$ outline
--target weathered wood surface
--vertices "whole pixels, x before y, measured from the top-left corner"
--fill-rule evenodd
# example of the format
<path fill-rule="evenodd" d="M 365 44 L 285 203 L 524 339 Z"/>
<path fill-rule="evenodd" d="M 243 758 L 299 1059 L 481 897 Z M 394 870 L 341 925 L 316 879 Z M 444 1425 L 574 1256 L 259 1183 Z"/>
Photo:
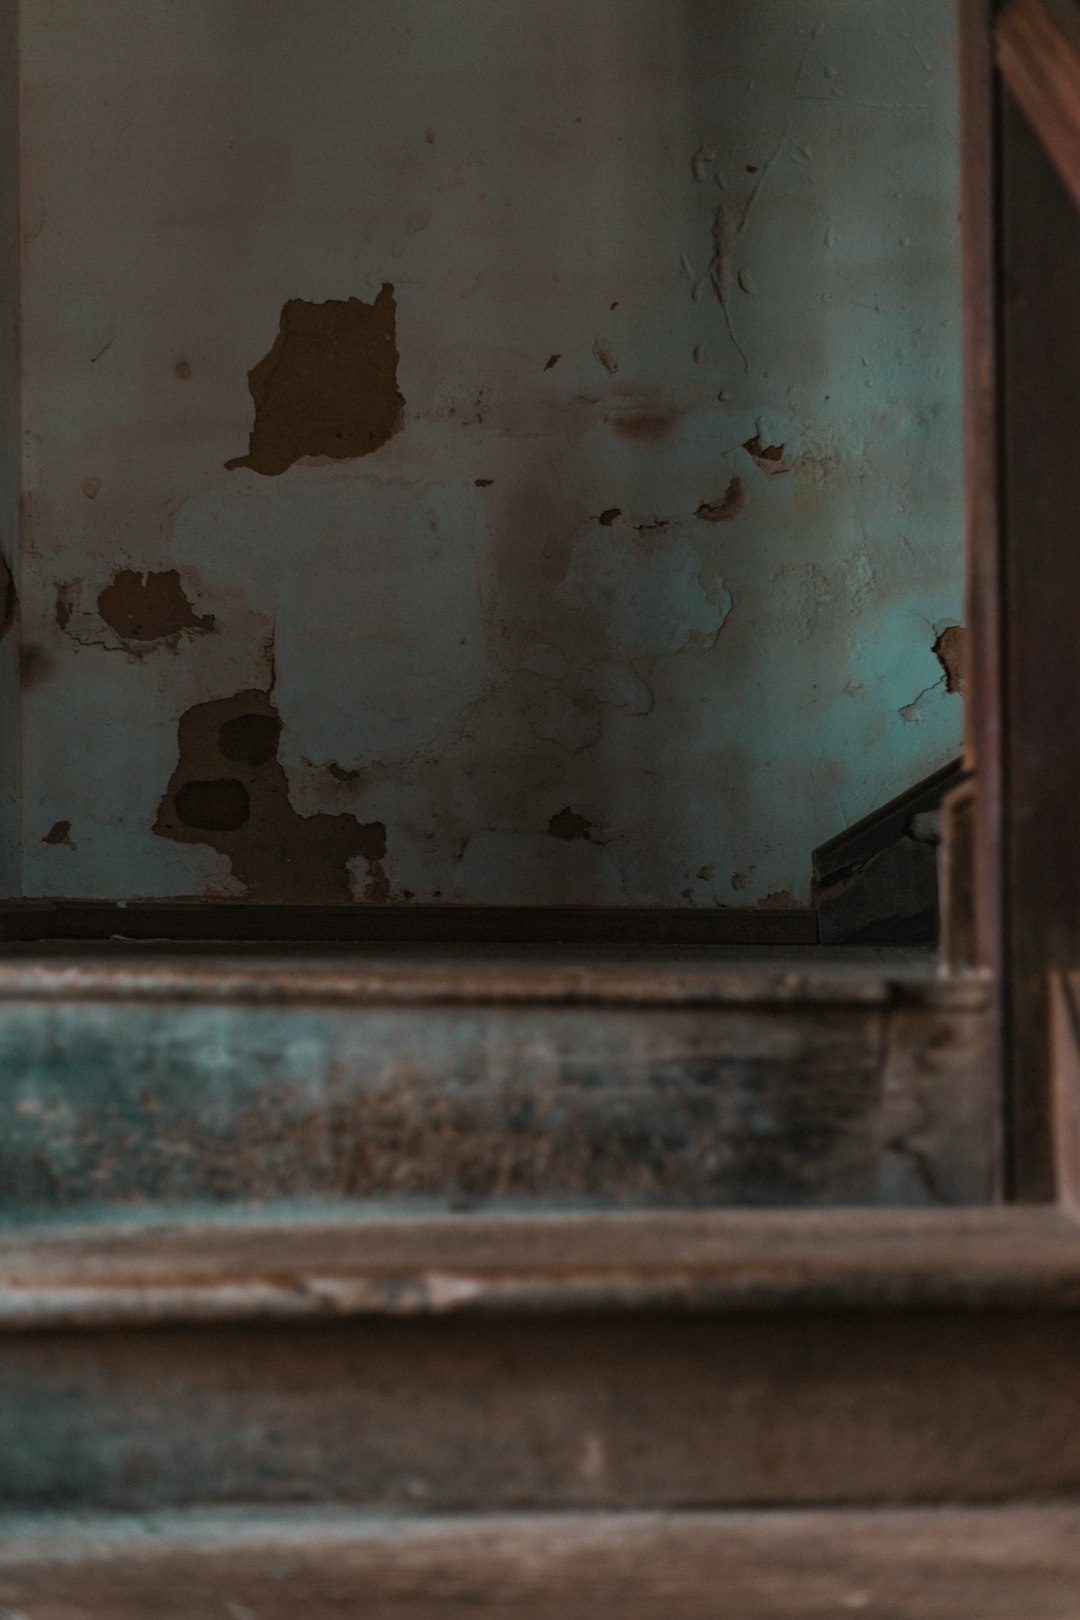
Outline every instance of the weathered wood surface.
<path fill-rule="evenodd" d="M 0 1603 L 27 1620 L 293 1620 L 426 1620 L 447 1613 L 459 1620 L 828 1620 L 855 1613 L 877 1620 L 1074 1620 L 1080 1609 L 1080 1511 L 1071 1506 L 1014 1509 L 734 1514 L 514 1516 L 437 1521 L 364 1519 L 345 1513 L 171 1515 L 155 1521 L 0 1525 Z"/>
<path fill-rule="evenodd" d="M 87 1224 L 19 1225 L 0 1230 L 0 1332 L 167 1323 L 382 1316 L 445 1316 L 492 1312 L 684 1311 L 1080 1307 L 1080 1223 L 1057 1209 L 1001 1208 L 952 1212 L 883 1210 L 670 1212 L 354 1215 L 292 1211 L 204 1220 L 115 1219 Z"/>
<path fill-rule="evenodd" d="M 466 1511 L 948 1503 L 1080 1497 L 1080 1309 L 674 1312 L 658 1310 L 361 1317 L 340 1320 L 10 1334 L 0 1337 L 0 1505 L 11 1511 L 147 1511 L 194 1504 L 339 1502 L 373 1510 Z"/>
<path fill-rule="evenodd" d="M 987 1200 L 995 1180 L 996 1109 L 983 1054 L 985 986 L 837 976 L 834 981 L 760 972 L 729 976 L 701 966 L 612 971 L 590 968 L 448 969 L 444 963 L 398 977 L 395 970 L 236 968 L 201 1000 L 194 987 L 214 977 L 204 963 L 120 972 L 104 967 L 8 968 L 9 977 L 41 976 L 37 995 L 8 984 L 0 1024 L 0 1208 L 8 1215 L 84 1208 L 282 1199 L 599 1201 L 616 1205 L 964 1204 Z M 97 986 L 73 993 L 80 973 Z"/>

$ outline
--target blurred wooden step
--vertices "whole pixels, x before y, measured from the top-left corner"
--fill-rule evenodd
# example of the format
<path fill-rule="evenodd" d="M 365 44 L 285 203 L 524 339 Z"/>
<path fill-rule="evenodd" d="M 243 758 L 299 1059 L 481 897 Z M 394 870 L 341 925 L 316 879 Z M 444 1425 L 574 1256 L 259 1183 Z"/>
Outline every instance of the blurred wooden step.
<path fill-rule="evenodd" d="M 1080 1226 L 1063 1213 L 1006 1210 L 952 1213 L 883 1211 L 398 1218 L 392 1221 L 102 1222 L 97 1228 L 17 1227 L 4 1233 L 0 1270 L 0 1502 L 5 1511 L 160 1511 L 190 1505 L 340 1503 L 371 1511 L 463 1512 L 951 1503 L 1080 1497 Z"/>
<path fill-rule="evenodd" d="M 371 1519 L 337 1510 L 172 1514 L 148 1521 L 0 1522 L 0 1604 L 26 1620 L 292 1620 L 427 1620 L 445 1613 L 462 1620 L 833 1620 L 851 1614 L 903 1620 L 1075 1620 L 1080 1579 L 1080 1509 L 1069 1505 L 1003 1509 L 646 1515 L 497 1516 L 453 1519 Z"/>
<path fill-rule="evenodd" d="M 792 951 L 750 957 L 705 951 L 461 949 L 369 953 L 48 955 L 0 959 L 0 1209 L 5 1215 L 277 1199 L 357 1202 L 429 1199 L 471 1208 L 506 1199 L 553 1205 L 949 1205 L 985 1203 L 996 1190 L 997 1108 L 985 1063 L 986 987 L 977 977 L 939 979 L 925 960 Z"/>

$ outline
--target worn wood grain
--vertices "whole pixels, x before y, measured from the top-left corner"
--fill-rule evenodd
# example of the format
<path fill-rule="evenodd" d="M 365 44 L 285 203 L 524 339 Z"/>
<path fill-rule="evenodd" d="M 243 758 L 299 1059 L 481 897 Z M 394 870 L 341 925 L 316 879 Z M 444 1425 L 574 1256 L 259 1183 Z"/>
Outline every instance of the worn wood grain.
<path fill-rule="evenodd" d="M 114 1519 L 47 1525 L 0 1522 L 0 1602 L 33 1620 L 282 1620 L 425 1620 L 446 1613 L 463 1620 L 741 1620 L 834 1620 L 851 1613 L 886 1620 L 1075 1620 L 1080 1579 L 1080 1512 L 1072 1506 L 989 1510 L 541 1516 L 375 1520 L 335 1511 L 169 1515 L 152 1521 Z"/>

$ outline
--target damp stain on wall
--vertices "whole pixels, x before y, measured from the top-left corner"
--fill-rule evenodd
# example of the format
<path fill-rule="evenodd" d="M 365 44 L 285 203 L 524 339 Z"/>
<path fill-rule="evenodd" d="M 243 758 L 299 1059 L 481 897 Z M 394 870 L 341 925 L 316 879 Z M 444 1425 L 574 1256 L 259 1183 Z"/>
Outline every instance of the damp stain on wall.
<path fill-rule="evenodd" d="M 178 843 L 205 844 L 225 855 L 249 902 L 331 904 L 360 899 L 377 903 L 392 898 L 383 864 L 387 849 L 386 827 L 382 822 L 360 823 L 352 813 L 300 815 L 290 803 L 288 776 L 278 756 L 283 722 L 268 692 L 252 690 L 195 705 L 180 718 L 178 732 L 179 759 L 161 803 L 153 831 Z M 352 881 L 350 862 L 366 862 L 366 877 L 358 893 Z"/>
<path fill-rule="evenodd" d="M 141 573 L 128 569 L 118 571 L 98 596 L 98 610 L 103 621 L 126 644 L 133 642 L 166 642 L 175 645 L 183 634 L 204 635 L 217 628 L 213 615 L 199 615 L 185 593 L 177 569 Z M 70 620 L 70 605 L 57 594 L 57 618 L 62 627 Z"/>
<path fill-rule="evenodd" d="M 399 389 L 395 291 L 386 283 L 372 304 L 357 298 L 319 302 L 291 299 L 282 308 L 278 335 L 268 355 L 251 370 L 247 380 L 256 412 L 247 455 L 225 462 L 228 470 L 246 468 L 267 476 L 280 475 L 302 458 L 354 459 L 371 454 L 392 438 L 406 402 Z"/>

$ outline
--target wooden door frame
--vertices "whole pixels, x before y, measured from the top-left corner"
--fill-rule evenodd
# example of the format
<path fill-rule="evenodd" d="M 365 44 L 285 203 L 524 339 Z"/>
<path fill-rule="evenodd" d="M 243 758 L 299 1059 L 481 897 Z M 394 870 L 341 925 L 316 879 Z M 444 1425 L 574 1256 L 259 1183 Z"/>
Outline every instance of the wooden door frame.
<path fill-rule="evenodd" d="M 1005 1193 L 1022 1202 L 1047 1202 L 1057 1197 L 1061 1144 L 1054 1121 L 1050 1020 L 1052 980 L 1080 965 L 1080 841 L 1074 786 L 1080 779 L 1080 740 L 1072 713 L 1073 693 L 1080 690 L 1080 571 L 1074 539 L 1080 504 L 1080 316 L 1072 290 L 1080 285 L 1080 4 L 1075 0 L 959 0 L 963 155 L 965 378 L 966 576 L 973 659 L 965 748 L 977 781 L 974 865 L 978 959 L 994 980 L 994 1061 L 1004 1099 Z"/>

